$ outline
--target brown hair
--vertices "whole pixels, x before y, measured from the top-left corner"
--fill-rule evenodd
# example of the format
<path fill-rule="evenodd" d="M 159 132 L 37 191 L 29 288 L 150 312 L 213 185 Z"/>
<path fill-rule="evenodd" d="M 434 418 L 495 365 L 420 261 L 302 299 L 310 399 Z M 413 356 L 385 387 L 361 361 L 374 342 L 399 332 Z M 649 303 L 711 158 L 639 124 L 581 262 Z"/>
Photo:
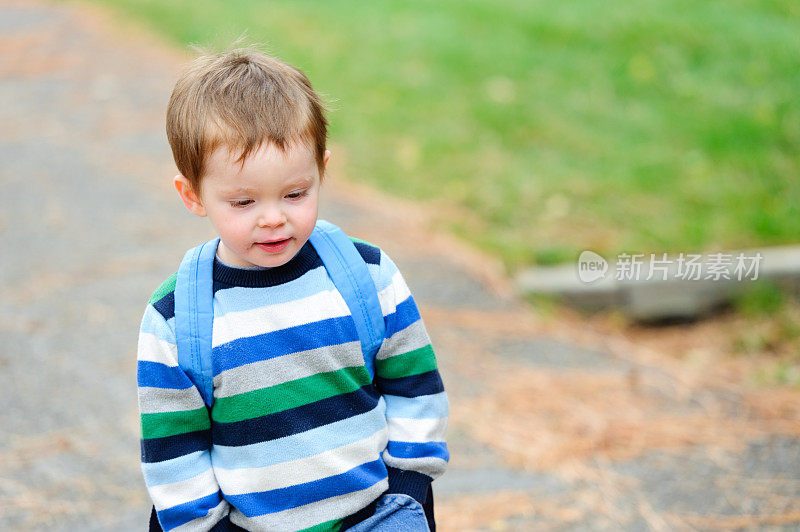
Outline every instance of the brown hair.
<path fill-rule="evenodd" d="M 198 194 L 206 160 L 217 147 L 224 146 L 233 151 L 241 151 L 238 161 L 243 163 L 246 157 L 263 143 L 271 142 L 282 150 L 296 143 L 304 143 L 313 151 L 321 178 L 324 174 L 324 154 L 326 149 L 327 125 L 322 101 L 303 72 L 286 63 L 249 47 L 213 54 L 204 54 L 193 61 L 176 82 L 167 109 L 166 131 L 176 165 Z"/>

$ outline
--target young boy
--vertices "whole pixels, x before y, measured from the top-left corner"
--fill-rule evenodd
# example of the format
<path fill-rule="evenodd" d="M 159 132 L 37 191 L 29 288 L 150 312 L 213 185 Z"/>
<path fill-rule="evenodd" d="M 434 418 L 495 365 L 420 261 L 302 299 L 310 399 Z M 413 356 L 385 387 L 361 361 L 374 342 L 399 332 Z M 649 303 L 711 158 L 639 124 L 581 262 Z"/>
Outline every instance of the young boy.
<path fill-rule="evenodd" d="M 449 455 L 444 442 L 448 405 L 428 335 L 404 279 L 388 256 L 375 245 L 354 241 L 375 283 L 385 323 L 385 338 L 375 358 L 375 378 L 370 380 L 351 313 L 309 240 L 316 222 L 321 183 L 330 154 L 326 149 L 327 122 L 321 102 L 305 75 L 294 67 L 253 50 L 242 49 L 197 58 L 177 82 L 167 110 L 167 134 L 179 171 L 173 182 L 185 206 L 197 216 L 207 217 L 220 239 L 213 267 L 213 407 L 207 408 L 200 393 L 178 363 L 174 318 L 176 274 L 157 288 L 145 310 L 138 345 L 138 387 L 142 429 L 142 469 L 154 506 L 151 528 L 167 530 L 368 530 L 382 519 L 402 519 L 404 530 L 433 530 L 431 481 L 444 472 Z"/>

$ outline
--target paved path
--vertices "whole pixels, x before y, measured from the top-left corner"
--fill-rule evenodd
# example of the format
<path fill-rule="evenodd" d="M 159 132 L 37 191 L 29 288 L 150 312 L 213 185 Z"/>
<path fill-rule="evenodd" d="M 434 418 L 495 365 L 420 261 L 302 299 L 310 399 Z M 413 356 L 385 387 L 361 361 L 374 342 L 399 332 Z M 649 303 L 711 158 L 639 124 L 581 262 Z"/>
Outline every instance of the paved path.
<path fill-rule="evenodd" d="M 116 29 L 102 13 L 71 4 L 1 1 L 0 6 L 0 214 L 0 388 L 5 399 L 0 426 L 0 530 L 143 530 L 149 505 L 139 472 L 135 377 L 135 346 L 138 322 L 149 293 L 172 271 L 186 248 L 209 235 L 207 227 L 182 209 L 169 184 L 172 166 L 162 127 L 164 106 L 182 57 L 155 39 Z M 794 530 L 800 528 L 800 414 L 796 392 L 743 387 L 717 371 L 712 361 L 669 359 L 619 338 L 597 335 L 577 319 L 554 323 L 533 314 L 507 293 L 490 262 L 429 229 L 424 211 L 343 181 L 335 168 L 326 190 L 324 214 L 360 237 L 380 243 L 404 270 L 431 332 L 452 402 L 450 472 L 435 483 L 438 519 L 442 530 L 720 530 L 739 529 Z"/>

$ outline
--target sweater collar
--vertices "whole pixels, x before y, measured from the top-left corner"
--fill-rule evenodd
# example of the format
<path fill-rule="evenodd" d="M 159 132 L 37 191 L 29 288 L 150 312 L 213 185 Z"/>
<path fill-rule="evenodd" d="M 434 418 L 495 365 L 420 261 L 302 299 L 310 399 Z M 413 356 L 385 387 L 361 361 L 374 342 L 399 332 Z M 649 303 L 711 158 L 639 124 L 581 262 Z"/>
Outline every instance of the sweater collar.
<path fill-rule="evenodd" d="M 247 269 L 230 266 L 223 263 L 215 256 L 213 275 L 214 281 L 228 286 L 255 287 L 267 287 L 282 284 L 298 278 L 310 270 L 322 265 L 320 258 L 308 240 L 293 258 L 283 265 L 271 268 Z"/>

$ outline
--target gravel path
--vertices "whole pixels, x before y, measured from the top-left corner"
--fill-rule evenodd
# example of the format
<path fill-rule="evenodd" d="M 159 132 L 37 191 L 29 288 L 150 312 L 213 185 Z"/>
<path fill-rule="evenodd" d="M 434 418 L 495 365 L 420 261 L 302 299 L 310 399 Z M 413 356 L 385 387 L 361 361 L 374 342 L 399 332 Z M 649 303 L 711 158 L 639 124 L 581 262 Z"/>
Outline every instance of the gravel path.
<path fill-rule="evenodd" d="M 154 38 L 116 27 L 104 13 L 75 4 L 0 1 L 0 249 L 4 249 L 0 266 L 0 388 L 7 399 L 0 424 L 0 530 L 144 530 L 149 504 L 140 473 L 135 381 L 135 352 L 138 323 L 148 295 L 175 267 L 186 248 L 210 236 L 208 227 L 185 211 L 170 188 L 173 168 L 162 125 L 165 104 L 183 57 Z M 509 294 L 491 262 L 430 229 L 425 211 L 337 178 L 335 163 L 321 213 L 352 233 L 382 245 L 405 272 L 433 338 L 453 407 L 450 428 L 451 470 L 434 484 L 441 530 L 797 530 L 800 525 L 800 406 L 797 392 L 715 384 L 712 369 L 656 357 L 620 339 L 598 336 L 576 321 L 556 326 L 533 314 Z"/>

